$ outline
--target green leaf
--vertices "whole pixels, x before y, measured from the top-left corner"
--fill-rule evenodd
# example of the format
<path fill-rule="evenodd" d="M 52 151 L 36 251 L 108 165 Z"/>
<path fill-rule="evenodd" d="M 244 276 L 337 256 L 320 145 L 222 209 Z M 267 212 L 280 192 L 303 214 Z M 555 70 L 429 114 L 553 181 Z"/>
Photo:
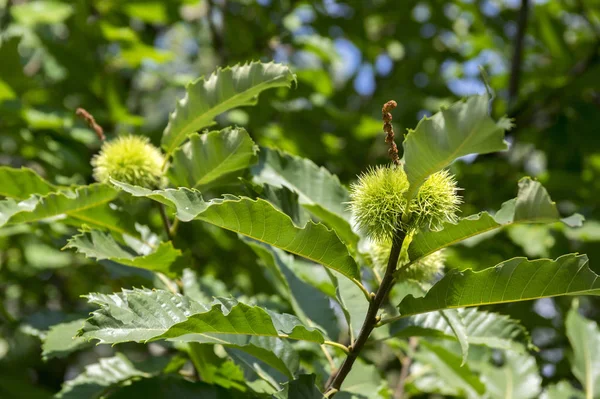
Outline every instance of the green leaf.
<path fill-rule="evenodd" d="M 462 354 L 462 360 L 461 367 L 466 363 L 468 355 L 469 345 L 468 338 L 465 325 L 458 312 L 454 312 L 453 309 L 448 309 L 446 310 L 442 310 L 439 312 L 450 328 L 460 345 Z"/>
<path fill-rule="evenodd" d="M 251 355 L 277 370 L 289 378 L 292 378 L 299 368 L 299 356 L 290 343 L 285 340 L 279 338 L 264 336 L 256 336 L 225 334 L 215 334 L 211 335 L 203 334 L 196 334 L 190 344 L 218 344 L 227 347 L 241 350 Z"/>
<path fill-rule="evenodd" d="M 143 342 L 159 339 L 169 339 L 182 342 L 204 342 L 208 339 L 218 340 L 222 334 L 280 337 L 323 343 L 324 339 L 319 331 L 306 328 L 294 315 L 280 314 L 254 306 L 250 306 L 231 298 L 218 298 L 209 305 L 200 304 L 183 296 L 160 290 L 134 289 L 111 295 L 91 294 L 87 296 L 89 302 L 100 306 L 86 322 L 79 335 L 87 339 L 98 339 L 102 343 L 118 343 L 130 341 Z"/>
<path fill-rule="evenodd" d="M 295 271 L 295 261 L 294 257 L 276 248 L 248 239 L 244 239 L 261 259 L 264 266 L 269 269 L 276 280 L 275 288 L 279 288 L 279 294 L 289 302 L 294 312 L 304 324 L 314 323 L 326 331 L 329 337 L 337 337 L 339 333 L 338 322 L 335 312 L 331 307 L 329 297 L 319 290 L 300 278 Z"/>
<path fill-rule="evenodd" d="M 176 276 L 180 274 L 182 265 L 176 263 L 176 261 L 182 254 L 180 250 L 174 248 L 171 242 L 161 242 L 152 253 L 141 255 L 136 255 L 123 249 L 117 243 L 110 234 L 93 230 L 91 231 L 84 231 L 68 240 L 67 245 L 63 248 L 72 248 L 89 258 L 93 258 L 97 260 L 108 260 L 125 265 L 167 274 L 167 275 Z"/>
<path fill-rule="evenodd" d="M 409 256 L 412 263 L 424 257 L 441 249 L 472 237 L 500 228 L 519 223 L 552 223 L 560 221 L 572 227 L 581 225 L 582 217 L 576 214 L 566 219 L 561 219 L 555 205 L 551 200 L 546 190 L 540 183 L 525 177 L 519 181 L 519 188 L 517 197 L 504 203 L 494 217 L 485 211 L 462 219 L 457 223 L 446 223 L 441 231 L 422 231 L 414 236 L 409 249 Z"/>
<path fill-rule="evenodd" d="M 118 191 L 109 186 L 102 184 L 93 184 L 88 186 L 82 186 L 75 189 L 52 193 L 39 197 L 33 196 L 26 200 L 17 203 L 11 199 L 0 201 L 0 227 L 6 223 L 14 224 L 34 222 L 46 219 L 65 215 L 77 218 L 92 208 L 108 203 L 118 195 Z"/>
<path fill-rule="evenodd" d="M 504 140 L 504 131 L 510 127 L 510 123 L 505 119 L 495 122 L 488 114 L 489 97 L 484 95 L 471 97 L 463 101 L 458 102 L 430 117 L 422 119 L 414 130 L 409 131 L 403 143 L 404 151 L 404 167 L 410 186 L 405 197 L 412 199 L 425 180 L 431 175 L 450 165 L 453 161 L 462 156 L 475 153 L 484 154 L 508 149 L 508 145 Z"/>
<path fill-rule="evenodd" d="M 231 298 L 217 298 L 206 312 L 190 315 L 188 319 L 171 327 L 167 331 L 157 338 L 189 342 L 194 342 L 198 339 L 202 340 L 205 333 L 212 334 L 236 334 L 261 336 L 280 337 L 319 343 L 323 344 L 324 340 L 323 335 L 317 330 L 305 327 L 296 317 L 288 314 L 280 314 L 255 306 L 250 306 Z"/>
<path fill-rule="evenodd" d="M 576 389 L 567 381 L 561 381 L 555 384 L 549 385 L 545 392 L 539 397 L 542 399 L 585 399 L 584 393 Z"/>
<path fill-rule="evenodd" d="M 469 398 L 479 398 L 485 391 L 485 387 L 476 375 L 470 369 L 468 365 L 461 366 L 461 358 L 457 355 L 440 346 L 434 345 L 421 339 L 419 349 L 414 356 L 416 360 L 432 367 L 435 374 L 445 382 L 448 387 L 460 393 L 464 393 Z"/>
<path fill-rule="evenodd" d="M 541 385 L 542 379 L 539 374 L 538 368 L 534 357 L 527 354 L 519 354 L 512 352 L 505 352 L 504 357 L 504 364 L 500 367 L 496 367 L 488 363 L 481 368 L 481 380 L 486 387 L 486 392 L 490 399 L 501 399 L 510 398 L 529 399 L 538 398 L 541 391 Z"/>
<path fill-rule="evenodd" d="M 162 377 L 147 378 L 134 382 L 118 390 L 110 395 L 110 399 L 124 399 L 141 398 L 164 399 L 197 399 L 201 398 L 218 399 L 250 399 L 259 397 L 249 392 L 244 392 L 231 388 L 227 389 L 216 385 L 212 385 L 202 382 L 192 382 L 185 379 L 171 376 L 166 377 Z"/>
<path fill-rule="evenodd" d="M 61 390 L 56 396 L 56 398 L 64 399 L 99 398 L 108 388 L 113 387 L 133 378 L 148 377 L 152 375 L 138 370 L 124 355 L 119 355 L 109 358 L 101 358 L 98 363 L 93 364 L 86 366 L 85 371 L 73 379 L 65 382 Z"/>
<path fill-rule="evenodd" d="M 315 384 L 316 379 L 315 375 L 301 375 L 296 379 L 284 384 L 284 389 L 272 395 L 272 399 L 323 399 L 324 397 Z"/>
<path fill-rule="evenodd" d="M 449 314 L 453 313 L 460 318 L 467 341 L 471 345 L 482 345 L 492 348 L 509 350 L 524 353 L 530 344 L 530 338 L 524 327 L 518 322 L 504 315 L 480 310 L 475 308 L 468 309 L 448 309 L 443 312 Z M 395 337 L 401 337 L 422 336 L 449 339 L 457 339 L 453 330 L 445 318 L 438 312 L 429 312 L 401 319 L 390 326 L 390 334 Z"/>
<path fill-rule="evenodd" d="M 114 184 L 133 195 L 147 197 L 176 208 L 176 217 L 185 222 L 197 219 L 243 235 L 306 258 L 338 272 L 351 279 L 359 279 L 359 273 L 358 266 L 349 253 L 347 248 L 334 231 L 329 230 L 323 224 L 316 224 L 310 221 L 302 228 L 295 226 L 290 218 L 268 202 L 261 199 L 255 200 L 243 197 L 227 196 L 223 199 L 214 199 L 205 203 L 199 191 L 182 188 L 176 190 L 170 189 L 153 191 L 119 182 L 113 181 Z"/>
<path fill-rule="evenodd" d="M 588 259 L 586 255 L 569 254 L 560 257 L 555 260 L 545 259 L 530 261 L 525 258 L 515 258 L 503 262 L 491 268 L 476 272 L 469 269 L 464 271 L 452 270 L 431 288 L 424 297 L 418 299 L 409 294 L 398 306 L 401 317 L 444 309 L 523 301 L 553 296 L 568 295 L 600 294 L 600 278 L 588 267 Z"/>
<path fill-rule="evenodd" d="M 287 66 L 281 64 L 253 62 L 252 63 L 219 69 L 206 79 L 199 79 L 187 85 L 185 97 L 177 103 L 175 111 L 170 115 L 169 122 L 163 134 L 162 145 L 168 157 L 184 141 L 189 134 L 196 132 L 213 124 L 213 119 L 218 115 L 235 107 L 255 105 L 261 92 L 270 88 L 281 87 L 290 87 L 295 78 Z"/>
<path fill-rule="evenodd" d="M 0 169 L 0 181 L 3 183 L 0 186 L 0 195 L 21 200 L 25 200 L 34 194 L 41 195 L 46 195 L 53 191 L 56 191 L 56 187 L 45 180 L 32 170 L 28 168 L 22 168 L 18 169 L 2 166 Z"/>
<path fill-rule="evenodd" d="M 583 317 L 578 313 L 576 308 L 572 308 L 568 313 L 565 323 L 567 336 L 571 344 L 573 351 L 573 358 L 571 362 L 572 372 L 582 385 L 586 398 L 594 398 L 600 396 L 600 331 L 596 323 Z"/>
<path fill-rule="evenodd" d="M 299 194 L 300 204 L 336 231 L 347 244 L 354 246 L 358 243 L 358 236 L 353 232 L 349 222 L 350 214 L 346 205 L 349 200 L 348 192 L 341 184 L 338 178 L 323 167 L 319 167 L 310 160 L 267 148 L 262 148 L 259 157 L 259 162 L 252 170 L 255 183 L 266 184 L 278 187 L 285 187 Z"/>
<path fill-rule="evenodd" d="M 354 364 L 351 370 L 341 386 L 341 391 L 335 396 L 344 399 L 382 399 L 391 397 L 387 383 L 381 376 L 379 368 L 372 364 L 367 364 L 359 358 Z"/>
<path fill-rule="evenodd" d="M 79 319 L 70 322 L 58 324 L 51 327 L 43 339 L 42 346 L 42 357 L 46 360 L 53 358 L 58 358 L 62 357 L 89 345 L 83 338 L 77 337 L 78 330 L 81 328 L 84 323 L 84 319 Z"/>
<path fill-rule="evenodd" d="M 198 188 L 206 185 L 232 172 L 247 168 L 255 162 L 258 149 L 246 131 L 242 128 L 228 128 L 223 130 L 200 134 L 191 134 L 189 142 L 180 147 L 174 152 L 172 164 L 170 171 L 171 180 L 174 185 L 192 188 Z"/>

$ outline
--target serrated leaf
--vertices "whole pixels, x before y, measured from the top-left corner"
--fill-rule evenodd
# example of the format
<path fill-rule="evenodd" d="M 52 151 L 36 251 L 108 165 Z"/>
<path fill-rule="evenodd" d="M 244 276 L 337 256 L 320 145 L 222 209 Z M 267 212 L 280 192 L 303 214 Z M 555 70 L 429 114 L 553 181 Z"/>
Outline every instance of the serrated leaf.
<path fill-rule="evenodd" d="M 431 175 L 446 167 L 459 157 L 474 153 L 483 154 L 500 151 L 508 149 L 508 145 L 504 140 L 504 132 L 508 128 L 506 120 L 494 121 L 488 114 L 489 97 L 485 95 L 471 97 L 463 101 L 458 102 L 432 116 L 422 119 L 414 130 L 408 132 L 403 143 L 404 151 L 404 168 L 410 185 L 405 197 L 412 199 L 425 180 Z"/>
<path fill-rule="evenodd" d="M 600 330 L 595 322 L 587 319 L 583 317 L 578 313 L 576 308 L 572 308 L 568 313 L 565 323 L 567 336 L 573 350 L 573 358 L 571 362 L 571 368 L 573 373 L 582 385 L 586 398 L 594 398 L 600 396 Z"/>
<path fill-rule="evenodd" d="M 517 321 L 511 319 L 507 316 L 495 313 L 484 311 L 474 308 L 467 309 L 448 309 L 443 312 L 447 313 L 455 313 L 462 321 L 467 340 L 470 345 L 483 345 L 491 348 L 509 350 L 523 353 L 530 344 L 530 338 L 524 327 Z M 455 339 L 456 337 L 452 329 L 440 312 L 429 312 L 402 319 L 390 326 L 390 335 L 397 337 L 403 337 L 420 336 L 449 339 Z"/>
<path fill-rule="evenodd" d="M 485 391 L 485 386 L 482 384 L 477 375 L 472 372 L 468 365 L 461 366 L 461 358 L 457 355 L 440 346 L 433 345 L 421 339 L 419 349 L 414 356 L 416 360 L 432 367 L 436 375 L 452 388 L 459 392 L 463 392 L 467 398 L 479 398 Z"/>
<path fill-rule="evenodd" d="M 208 311 L 191 315 L 184 321 L 174 325 L 156 339 L 168 339 L 188 342 L 194 342 L 196 338 L 201 339 L 203 334 L 236 334 L 277 337 L 281 337 L 318 343 L 322 344 L 324 340 L 323 336 L 318 330 L 306 327 L 294 316 L 287 314 L 280 314 L 255 306 L 250 306 L 231 298 L 216 298 Z"/>
<path fill-rule="evenodd" d="M 535 358 L 525 353 L 519 354 L 512 352 L 505 352 L 504 357 L 504 364 L 500 367 L 496 367 L 490 364 L 485 364 L 481 369 L 481 380 L 486 387 L 486 392 L 490 399 L 501 399 L 510 398 L 529 399 L 538 398 L 541 391 L 541 379 Z"/>
<path fill-rule="evenodd" d="M 108 260 L 128 266 L 149 270 L 155 272 L 161 272 L 172 276 L 176 276 L 180 274 L 182 265 L 177 265 L 176 260 L 182 256 L 181 251 L 174 248 L 171 242 L 162 242 L 157 246 L 153 252 L 143 255 L 137 255 L 127 251 L 117 244 L 110 234 L 93 230 L 91 231 L 85 231 L 69 239 L 65 248 L 72 248 L 89 258 L 93 258 L 97 260 Z"/>
<path fill-rule="evenodd" d="M 258 164 L 252 168 L 255 183 L 268 184 L 278 187 L 285 187 L 299 194 L 300 204 L 335 230 L 346 243 L 355 246 L 358 241 L 358 236 L 353 232 L 349 222 L 350 214 L 346 205 L 349 200 L 348 192 L 341 184 L 338 178 L 326 169 L 318 166 L 308 159 L 299 157 L 279 151 L 267 148 L 261 148 Z"/>
<path fill-rule="evenodd" d="M 56 191 L 56 187 L 45 180 L 32 170 L 28 168 L 23 167 L 19 169 L 2 166 L 0 169 L 0 181 L 3 183 L 0 186 L 0 196 L 3 196 L 21 200 L 25 200 L 34 194 L 41 195 L 45 195 L 53 191 Z"/>
<path fill-rule="evenodd" d="M 80 335 L 87 339 L 98 339 L 102 343 L 119 343 L 128 341 L 143 342 L 159 339 L 169 339 L 182 342 L 203 342 L 207 339 L 218 339 L 221 334 L 280 337 L 323 343 L 323 336 L 319 331 L 306 328 L 294 315 L 280 314 L 255 306 L 250 306 L 231 298 L 216 298 L 214 302 L 207 305 L 201 304 L 183 296 L 160 290 L 134 289 L 111 295 L 91 294 L 87 296 L 89 302 L 100 306 L 85 323 Z"/>
<path fill-rule="evenodd" d="M 551 200 L 546 190 L 540 183 L 525 177 L 519 181 L 519 189 L 517 197 L 505 202 L 497 213 L 493 216 L 486 212 L 482 212 L 462 219 L 457 223 L 445 223 L 441 231 L 422 231 L 414 236 L 409 249 L 409 256 L 412 263 L 424 257 L 441 249 L 472 237 L 500 228 L 519 223 L 550 223 L 562 221 L 572 227 L 581 225 L 582 217 L 576 214 L 566 219 L 561 219 L 555 205 Z"/>
<path fill-rule="evenodd" d="M 170 115 L 168 124 L 163 134 L 162 145 L 168 157 L 184 141 L 189 134 L 196 132 L 213 124 L 214 117 L 235 107 L 254 105 L 257 101 L 258 95 L 265 90 L 277 87 L 290 87 L 295 78 L 287 66 L 281 64 L 271 63 L 252 62 L 252 63 L 219 69 L 206 79 L 201 78 L 187 85 L 185 97 L 177 103 L 175 111 Z"/>
<path fill-rule="evenodd" d="M 118 195 L 118 191 L 111 187 L 103 184 L 91 184 L 93 185 L 79 187 L 73 190 L 67 190 L 60 192 L 53 192 L 41 197 L 33 196 L 26 200 L 17 203 L 17 202 L 11 199 L 0 201 L 0 227 L 4 224 L 8 223 L 13 224 L 34 222 L 54 217 L 65 216 L 77 217 L 82 214 L 91 209 L 107 203 L 114 199 Z"/>
<path fill-rule="evenodd" d="M 338 321 L 335 312 L 330 306 L 329 297 L 316 288 L 301 279 L 295 272 L 295 260 L 293 256 L 287 254 L 283 251 L 253 240 L 244 239 L 261 259 L 264 265 L 269 269 L 276 280 L 275 289 L 279 288 L 280 295 L 289 302 L 294 312 L 304 324 L 310 325 L 313 323 L 327 331 L 328 337 L 337 337 L 339 334 Z"/>
<path fill-rule="evenodd" d="M 261 199 L 255 200 L 243 197 L 227 196 L 223 199 L 214 199 L 205 203 L 199 191 L 182 188 L 176 190 L 170 189 L 153 191 L 119 182 L 113 181 L 115 185 L 135 196 L 146 197 L 176 208 L 176 217 L 185 222 L 196 219 L 224 228 L 306 258 L 336 271 L 351 279 L 359 279 L 358 266 L 349 253 L 347 248 L 334 231 L 328 229 L 323 225 L 309 222 L 302 228 L 295 226 L 290 218 L 268 202 Z"/>
<path fill-rule="evenodd" d="M 78 319 L 73 321 L 52 326 L 46 334 L 42 341 L 42 356 L 45 360 L 56 357 L 60 358 L 65 356 L 84 347 L 88 346 L 88 344 L 83 338 L 77 337 L 78 330 L 82 327 L 84 320 L 82 319 Z"/>
<path fill-rule="evenodd" d="M 64 383 L 62 389 L 55 397 L 62 399 L 76 399 L 87 398 L 92 399 L 101 397 L 101 396 L 107 388 L 120 384 L 135 377 L 150 377 L 151 375 L 139 370 L 127 359 L 122 355 L 118 355 L 110 358 L 101 358 L 98 363 L 93 364 L 86 366 L 85 371 L 73 379 Z"/>
<path fill-rule="evenodd" d="M 228 128 L 223 130 L 200 134 L 192 134 L 189 141 L 174 152 L 170 172 L 171 181 L 174 185 L 191 188 L 198 188 L 206 185 L 230 173 L 247 168 L 255 162 L 258 149 L 244 128 Z"/>
<path fill-rule="evenodd" d="M 600 295 L 600 278 L 588 267 L 588 259 L 586 255 L 569 254 L 560 257 L 555 260 L 545 259 L 530 261 L 525 258 L 515 258 L 503 262 L 493 267 L 478 272 L 468 269 L 463 271 L 453 270 L 448 273 L 428 291 L 424 297 L 418 299 L 409 294 L 398 306 L 401 317 L 437 310 L 522 301 L 564 295 Z"/>

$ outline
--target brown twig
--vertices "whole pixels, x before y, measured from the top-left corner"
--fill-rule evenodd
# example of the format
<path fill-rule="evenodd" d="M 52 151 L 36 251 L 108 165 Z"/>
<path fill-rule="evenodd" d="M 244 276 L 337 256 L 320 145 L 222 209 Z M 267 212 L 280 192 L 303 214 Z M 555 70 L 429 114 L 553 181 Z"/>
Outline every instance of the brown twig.
<path fill-rule="evenodd" d="M 382 111 L 382 117 L 384 122 L 383 129 L 386 134 L 385 142 L 389 144 L 389 148 L 388 153 L 392 160 L 395 165 L 400 165 L 400 162 L 398 154 L 398 150 L 394 140 L 394 132 L 392 124 L 392 116 L 390 111 L 394 109 L 397 105 L 396 101 L 391 100 L 384 104 Z"/>
<path fill-rule="evenodd" d="M 331 397 L 340 390 L 341 386 L 351 369 L 359 354 L 379 320 L 378 312 L 393 285 L 394 279 L 394 275 L 404 240 L 406 236 L 403 231 L 398 231 L 394 237 L 385 274 L 374 298 L 370 303 L 367 313 L 359 334 L 356 340 L 349 348 L 350 350 L 342 365 L 331 380 L 327 387 L 327 394 Z"/>
<path fill-rule="evenodd" d="M 105 141 L 105 136 L 103 130 L 101 126 L 97 124 L 94 117 L 89 112 L 82 108 L 77 108 L 75 114 L 86 122 L 91 129 L 94 130 L 100 141 Z"/>
<path fill-rule="evenodd" d="M 406 380 L 409 374 L 410 367 L 412 363 L 412 353 L 416 348 L 419 340 L 415 337 L 411 337 L 409 340 L 409 350 L 406 355 L 401 361 L 401 366 L 402 366 L 398 382 L 395 391 L 394 395 L 394 399 L 403 399 Z"/>

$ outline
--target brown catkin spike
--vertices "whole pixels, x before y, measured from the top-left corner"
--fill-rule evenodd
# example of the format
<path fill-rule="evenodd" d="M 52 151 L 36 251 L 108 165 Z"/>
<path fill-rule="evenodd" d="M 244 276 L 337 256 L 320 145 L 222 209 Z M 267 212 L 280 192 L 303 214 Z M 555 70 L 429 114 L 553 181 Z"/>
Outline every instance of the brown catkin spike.
<path fill-rule="evenodd" d="M 94 117 L 89 112 L 82 108 L 77 108 L 76 115 L 84 120 L 92 130 L 94 130 L 98 137 L 100 141 L 105 140 L 105 136 L 103 130 L 101 126 L 97 124 Z"/>
<path fill-rule="evenodd" d="M 390 147 L 388 151 L 393 163 L 396 165 L 400 165 L 400 162 L 398 154 L 398 150 L 394 140 L 394 133 L 392 123 L 392 116 L 390 112 L 392 110 L 398 105 L 393 99 L 384 104 L 382 111 L 382 117 L 384 124 L 383 129 L 386 134 L 385 142 L 389 144 Z"/>

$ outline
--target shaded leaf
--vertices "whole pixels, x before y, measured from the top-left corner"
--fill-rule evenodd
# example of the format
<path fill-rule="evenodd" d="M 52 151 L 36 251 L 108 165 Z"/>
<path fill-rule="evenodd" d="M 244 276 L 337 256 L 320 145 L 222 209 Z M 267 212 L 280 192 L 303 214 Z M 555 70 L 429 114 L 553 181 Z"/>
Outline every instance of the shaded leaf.
<path fill-rule="evenodd" d="M 77 337 L 78 330 L 82 327 L 84 321 L 83 319 L 79 319 L 70 322 L 58 324 L 51 327 L 43 339 L 42 346 L 42 356 L 45 360 L 57 357 L 63 357 L 88 345 L 87 341 L 80 337 Z"/>
<path fill-rule="evenodd" d="M 33 196 L 28 199 L 18 203 L 11 199 L 0 201 L 0 227 L 5 223 L 15 224 L 33 222 L 41 220 L 65 215 L 77 218 L 90 209 L 107 203 L 112 200 L 118 195 L 118 191 L 109 186 L 102 184 L 94 184 L 87 186 L 82 186 L 75 189 L 52 193 L 39 197 Z"/>
<path fill-rule="evenodd" d="M 266 89 L 278 87 L 290 87 L 291 83 L 296 79 L 287 66 L 281 64 L 271 63 L 252 62 L 252 63 L 219 69 L 205 79 L 201 78 L 187 85 L 185 97 L 178 102 L 175 111 L 169 116 L 169 122 L 163 134 L 162 145 L 168 155 L 172 154 L 176 148 L 184 141 L 189 134 L 196 132 L 213 124 L 213 119 L 218 115 L 235 107 L 255 105 L 259 94 Z"/>
<path fill-rule="evenodd" d="M 355 246 L 358 241 L 358 236 L 353 232 L 349 222 L 350 214 L 346 205 L 349 200 L 348 192 L 341 184 L 338 178 L 326 169 L 318 166 L 308 159 L 295 156 L 280 151 L 262 147 L 259 157 L 259 163 L 251 169 L 256 183 L 266 183 L 278 187 L 285 187 L 299 194 L 300 204 L 336 231 L 344 241 L 350 245 Z"/>
<path fill-rule="evenodd" d="M 452 270 L 431 288 L 423 298 L 416 298 L 411 295 L 407 296 L 398 306 L 401 316 L 407 316 L 436 310 L 521 301 L 563 295 L 578 295 L 589 294 L 596 295 L 600 293 L 600 279 L 588 266 L 588 259 L 586 255 L 568 254 L 554 260 L 544 259 L 530 261 L 525 258 L 514 258 L 501 263 L 491 268 L 476 272 L 471 270 L 460 271 Z"/>
<path fill-rule="evenodd" d="M 488 363 L 481 368 L 481 380 L 486 387 L 486 393 L 492 399 L 501 399 L 510 398 L 529 399 L 538 398 L 541 391 L 542 378 L 540 377 L 538 368 L 534 357 L 527 354 L 519 354 L 512 352 L 505 352 L 504 357 L 504 364 L 500 367 L 496 367 Z"/>
<path fill-rule="evenodd" d="M 425 180 L 431 175 L 450 165 L 457 158 L 470 154 L 484 154 L 508 149 L 508 145 L 504 140 L 504 132 L 510 127 L 510 123 L 505 119 L 495 122 L 488 114 L 489 97 L 484 95 L 471 97 L 463 101 L 458 102 L 430 117 L 426 117 L 420 121 L 415 129 L 408 132 L 403 143 L 404 151 L 404 167 L 410 186 L 406 194 L 407 199 L 412 199 Z"/>
<path fill-rule="evenodd" d="M 571 362 L 571 368 L 573 373 L 582 385 L 586 398 L 594 398 L 600 396 L 600 331 L 596 323 L 583 317 L 578 313 L 576 308 L 572 308 L 568 313 L 565 323 L 567 336 L 573 350 L 573 358 Z"/>
<path fill-rule="evenodd" d="M 466 395 L 468 398 L 479 398 L 485 391 L 485 387 L 481 382 L 476 374 L 471 371 L 468 365 L 461 366 L 461 358 L 453 353 L 440 346 L 434 345 L 422 340 L 421 340 L 419 349 L 414 356 L 418 361 L 432 367 L 435 374 L 445 382 L 448 387 Z"/>
<path fill-rule="evenodd" d="M 98 363 L 88 365 L 82 373 L 73 379 L 65 382 L 61 390 L 55 397 L 63 399 L 99 398 L 104 393 L 106 389 L 122 383 L 135 377 L 149 377 L 152 375 L 138 370 L 124 355 L 119 355 L 109 358 L 101 358 Z"/>
<path fill-rule="evenodd" d="M 329 337 L 337 337 L 339 333 L 337 317 L 330 305 L 328 296 L 299 277 L 295 272 L 295 261 L 294 257 L 276 248 L 248 239 L 245 240 L 262 260 L 264 265 L 269 269 L 277 280 L 276 288 L 280 288 L 280 295 L 286 299 L 290 304 L 294 312 L 304 324 L 310 325 L 314 323 L 327 331 Z"/>
<path fill-rule="evenodd" d="M 523 353 L 530 344 L 530 338 L 524 327 L 517 321 L 511 319 L 507 316 L 495 313 L 484 311 L 474 308 L 467 309 L 448 309 L 443 312 L 447 314 L 453 313 L 459 317 L 462 322 L 467 341 L 472 345 L 482 345 L 492 348 L 510 350 Z M 419 336 L 450 339 L 456 339 L 455 333 L 440 312 L 429 312 L 401 319 L 390 326 L 390 335 L 397 337 L 404 337 Z"/>
<path fill-rule="evenodd" d="M 250 399 L 259 397 L 249 392 L 244 392 L 231 388 L 228 389 L 202 382 L 193 382 L 180 378 L 171 376 L 169 377 L 158 377 L 142 379 L 120 389 L 110 395 L 110 399 L 124 399 L 141 398 L 164 399 L 196 399 L 200 398 L 221 399 Z"/>
<path fill-rule="evenodd" d="M 303 375 L 285 384 L 283 389 L 272 396 L 273 399 L 323 399 L 324 397 L 315 384 L 316 379 L 315 375 Z"/>
<path fill-rule="evenodd" d="M 177 259 L 181 257 L 182 254 L 180 250 L 174 248 L 170 241 L 160 243 L 153 252 L 143 255 L 137 255 L 127 251 L 120 247 L 110 234 L 94 230 L 90 231 L 85 231 L 69 239 L 65 248 L 72 248 L 89 258 L 93 258 L 97 260 L 108 260 L 125 265 L 163 273 L 174 276 L 180 274 L 181 264 L 176 263 Z"/>
<path fill-rule="evenodd" d="M 45 180 L 32 170 L 27 168 L 21 168 L 19 169 L 2 166 L 0 169 L 0 181 L 3 183 L 0 186 L 0 195 L 21 200 L 25 200 L 34 194 L 41 195 L 45 195 L 53 191 L 56 191 L 56 187 Z"/>
<path fill-rule="evenodd" d="M 437 232 L 431 231 L 422 231 L 414 236 L 409 249 L 409 256 L 412 263 L 420 259 L 441 249 L 480 234 L 517 223 L 551 223 L 561 221 L 572 227 L 582 224 L 582 216 L 575 214 L 572 218 L 561 219 L 555 205 L 551 200 L 546 190 L 540 183 L 525 177 L 519 181 L 519 189 L 517 197 L 504 203 L 494 217 L 485 211 L 462 219 L 457 223 L 445 223 L 442 230 Z"/>
<path fill-rule="evenodd" d="M 116 185 L 133 195 L 147 197 L 176 208 L 176 217 L 185 222 L 197 219 L 238 233 L 308 259 L 332 269 L 351 279 L 359 278 L 358 266 L 334 231 L 328 229 L 323 225 L 314 223 L 309 221 L 304 227 L 300 228 L 294 225 L 291 219 L 268 202 L 261 199 L 255 200 L 243 197 L 227 196 L 222 199 L 216 199 L 206 202 L 202 199 L 200 192 L 183 188 L 151 191 L 143 188 L 114 181 Z"/>
<path fill-rule="evenodd" d="M 567 381 L 562 381 L 548 386 L 544 393 L 539 397 L 542 399 L 584 399 L 585 397 L 584 393 L 576 389 Z"/>
<path fill-rule="evenodd" d="M 258 149 L 246 131 L 242 128 L 228 128 L 220 131 L 200 134 L 192 134 L 189 141 L 174 152 L 170 173 L 172 183 L 176 185 L 191 188 L 196 188 L 204 186 L 232 172 L 247 168 L 255 162 Z"/>

